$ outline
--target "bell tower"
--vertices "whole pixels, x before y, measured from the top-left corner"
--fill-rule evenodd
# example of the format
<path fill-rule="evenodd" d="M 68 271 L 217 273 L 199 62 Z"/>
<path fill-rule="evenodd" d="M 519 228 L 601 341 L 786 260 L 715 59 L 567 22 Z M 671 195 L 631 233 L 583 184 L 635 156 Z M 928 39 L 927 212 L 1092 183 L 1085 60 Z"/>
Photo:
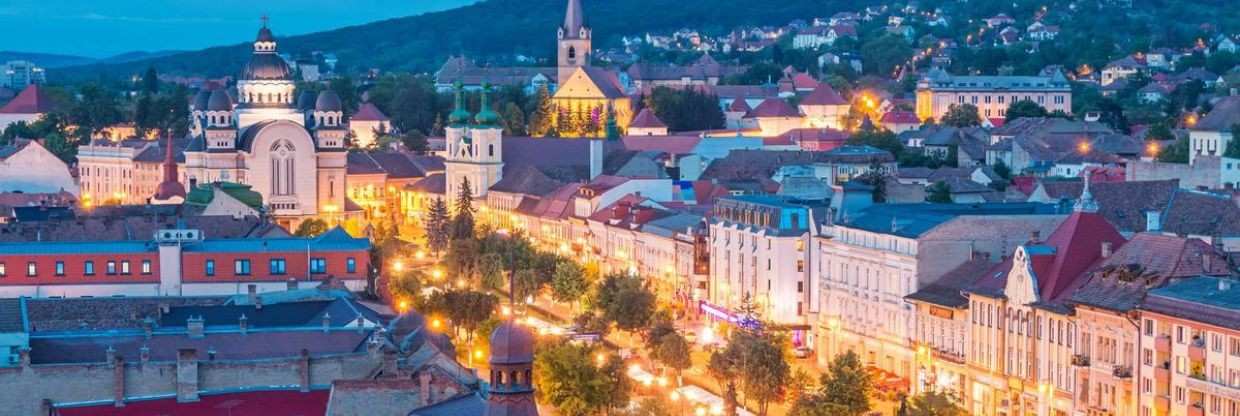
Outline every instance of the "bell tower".
<path fill-rule="evenodd" d="M 558 83 L 563 84 L 572 74 L 576 68 L 589 66 L 590 61 L 592 30 L 584 24 L 584 16 L 581 5 L 580 0 L 568 0 L 564 23 L 558 30 L 557 37 L 558 43 L 557 54 L 558 76 Z"/>
<path fill-rule="evenodd" d="M 491 108 L 489 97 L 491 86 L 486 84 L 480 94 L 481 107 L 479 113 L 473 117 L 474 125 L 470 125 L 471 114 L 465 108 L 464 87 L 458 82 L 456 86 L 456 108 L 449 116 L 449 125 L 445 130 L 447 150 L 448 154 L 445 159 L 446 197 L 453 198 L 458 194 L 464 181 L 468 179 L 472 196 L 476 198 L 485 196 L 489 188 L 502 178 L 503 161 L 502 150 L 502 121 L 497 113 Z"/>

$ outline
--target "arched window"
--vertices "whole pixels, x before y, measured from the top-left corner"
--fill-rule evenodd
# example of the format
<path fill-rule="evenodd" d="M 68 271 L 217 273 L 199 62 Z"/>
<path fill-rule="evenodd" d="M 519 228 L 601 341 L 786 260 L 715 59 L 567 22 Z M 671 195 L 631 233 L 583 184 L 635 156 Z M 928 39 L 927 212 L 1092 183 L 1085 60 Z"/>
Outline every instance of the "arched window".
<path fill-rule="evenodd" d="M 501 386 L 504 384 L 503 376 L 503 372 L 501 371 L 496 371 L 495 374 L 495 378 L 494 382 L 496 386 Z"/>
<path fill-rule="evenodd" d="M 293 195 L 295 191 L 294 181 L 295 155 L 295 149 L 292 144 L 285 140 L 281 140 L 272 145 L 271 152 L 271 187 L 273 195 Z"/>
<path fill-rule="evenodd" d="M 489 144 L 488 147 L 488 155 L 489 157 L 493 157 L 494 155 L 494 144 Z"/>

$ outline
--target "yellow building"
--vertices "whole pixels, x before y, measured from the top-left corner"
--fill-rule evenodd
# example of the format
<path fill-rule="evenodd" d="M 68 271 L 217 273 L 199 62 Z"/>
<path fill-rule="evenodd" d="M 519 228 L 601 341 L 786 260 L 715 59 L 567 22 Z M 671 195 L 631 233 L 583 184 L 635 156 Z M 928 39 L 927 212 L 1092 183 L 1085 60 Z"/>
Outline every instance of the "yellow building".
<path fill-rule="evenodd" d="M 632 109 L 631 100 L 625 93 L 615 73 L 603 69 L 585 66 L 576 68 L 559 86 L 551 100 L 557 109 L 553 124 L 561 137 L 583 136 L 588 137 L 600 137 L 604 135 L 608 117 L 614 117 L 615 122 L 620 131 L 625 131 L 632 120 Z"/>

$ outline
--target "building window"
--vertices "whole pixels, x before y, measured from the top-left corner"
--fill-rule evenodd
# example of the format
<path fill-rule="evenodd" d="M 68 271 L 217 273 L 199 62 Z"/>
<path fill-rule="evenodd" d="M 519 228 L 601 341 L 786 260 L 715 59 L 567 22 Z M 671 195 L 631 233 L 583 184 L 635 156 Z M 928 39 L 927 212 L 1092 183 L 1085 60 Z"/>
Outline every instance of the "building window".
<path fill-rule="evenodd" d="M 796 263 L 796 267 L 798 272 L 804 272 L 804 260 L 797 260 Z"/>
<path fill-rule="evenodd" d="M 0 277 L 6 277 L 7 275 L 7 268 L 5 264 L 6 263 L 0 263 Z"/>
<path fill-rule="evenodd" d="M 310 273 L 326 273 L 326 258 L 312 258 L 310 264 Z"/>
<path fill-rule="evenodd" d="M 251 263 L 249 259 L 238 259 L 234 261 L 234 274 L 237 275 L 242 275 L 242 276 L 251 274 Z"/>
<path fill-rule="evenodd" d="M 141 274 L 146 275 L 147 275 L 151 274 L 152 264 L 153 263 L 149 260 L 143 260 L 141 266 Z"/>
<path fill-rule="evenodd" d="M 269 266 L 269 270 L 270 274 L 275 275 L 281 275 L 286 274 L 286 263 L 285 259 L 281 258 L 275 258 L 270 260 Z"/>
<path fill-rule="evenodd" d="M 204 270 L 205 276 L 215 276 L 215 260 L 206 260 Z"/>
<path fill-rule="evenodd" d="M 28 277 L 32 277 L 37 276 L 37 266 L 35 262 L 31 261 L 27 263 L 27 275 Z"/>
<path fill-rule="evenodd" d="M 84 274 L 89 276 L 95 274 L 94 262 L 92 261 L 85 261 L 84 264 Z"/>
<path fill-rule="evenodd" d="M 106 262 L 106 274 L 111 275 L 115 275 L 116 273 L 116 262 L 110 260 Z"/>
<path fill-rule="evenodd" d="M 127 260 L 121 262 L 121 274 L 126 275 L 132 274 L 131 273 L 130 266 L 130 262 Z"/>
<path fill-rule="evenodd" d="M 65 272 L 64 267 L 64 262 L 62 261 L 56 261 L 55 264 L 55 275 L 58 276 L 64 276 Z"/>
<path fill-rule="evenodd" d="M 346 261 L 346 271 L 349 273 L 355 273 L 356 271 L 356 263 L 355 258 L 351 257 L 349 257 Z"/>

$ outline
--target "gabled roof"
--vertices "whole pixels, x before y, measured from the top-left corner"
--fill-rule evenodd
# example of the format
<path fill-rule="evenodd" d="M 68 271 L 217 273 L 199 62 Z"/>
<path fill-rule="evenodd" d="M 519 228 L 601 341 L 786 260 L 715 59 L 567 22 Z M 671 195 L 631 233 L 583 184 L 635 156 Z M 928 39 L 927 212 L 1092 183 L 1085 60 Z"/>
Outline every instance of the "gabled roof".
<path fill-rule="evenodd" d="M 1229 276 L 1227 258 L 1202 240 L 1149 233 L 1139 233 L 1108 257 L 1101 260 L 1091 268 L 1089 281 L 1070 295 L 1069 302 L 1123 312 L 1133 309 L 1141 302 L 1149 289 L 1162 286 L 1174 279 L 1186 278 L 1201 275 Z"/>
<path fill-rule="evenodd" d="M 629 128 L 667 128 L 668 126 L 654 114 L 649 107 L 645 107 L 633 119 L 629 125 Z"/>
<path fill-rule="evenodd" d="M 4 106 L 0 108 L 0 114 L 41 114 L 53 111 L 53 102 L 47 95 L 43 88 L 36 84 L 30 84 L 13 99 Z"/>
<path fill-rule="evenodd" d="M 1235 124 L 1240 123 L 1240 96 L 1228 96 L 1218 101 L 1214 106 L 1212 110 L 1200 119 L 1192 129 L 1202 131 L 1227 131 Z"/>
<path fill-rule="evenodd" d="M 889 111 L 880 118 L 880 123 L 885 124 L 919 124 L 921 123 L 915 113 L 907 111 Z"/>
<path fill-rule="evenodd" d="M 747 113 L 752 110 L 744 97 L 737 97 L 730 103 L 728 107 L 728 111 L 731 112 Z"/>
<path fill-rule="evenodd" d="M 1040 297 L 1043 301 L 1055 301 L 1070 288 L 1081 281 L 1083 274 L 1102 254 L 1102 242 L 1109 242 L 1114 247 L 1120 247 L 1126 241 L 1113 226 L 1102 216 L 1096 213 L 1078 211 L 1069 216 L 1044 242 L 1033 247 L 1045 247 L 1053 249 L 1049 254 L 1038 254 L 1040 251 L 1030 249 L 1032 263 L 1039 287 Z M 1043 261 L 1037 257 L 1052 256 Z"/>
<path fill-rule="evenodd" d="M 783 99 L 777 98 L 767 98 L 744 117 L 749 118 L 787 117 L 801 117 L 800 113 Z"/>
<path fill-rule="evenodd" d="M 829 106 L 848 105 L 847 101 L 839 94 L 827 83 L 820 83 L 813 92 L 801 100 L 800 105 L 805 106 Z"/>
<path fill-rule="evenodd" d="M 358 108 L 357 112 L 350 117 L 350 121 L 389 121 L 388 117 L 381 112 L 373 103 L 365 102 Z"/>
<path fill-rule="evenodd" d="M 549 177 L 532 165 L 522 165 L 505 172 L 502 179 L 490 187 L 491 191 L 539 196 L 543 196 L 550 193 L 561 187 L 562 183 Z"/>

